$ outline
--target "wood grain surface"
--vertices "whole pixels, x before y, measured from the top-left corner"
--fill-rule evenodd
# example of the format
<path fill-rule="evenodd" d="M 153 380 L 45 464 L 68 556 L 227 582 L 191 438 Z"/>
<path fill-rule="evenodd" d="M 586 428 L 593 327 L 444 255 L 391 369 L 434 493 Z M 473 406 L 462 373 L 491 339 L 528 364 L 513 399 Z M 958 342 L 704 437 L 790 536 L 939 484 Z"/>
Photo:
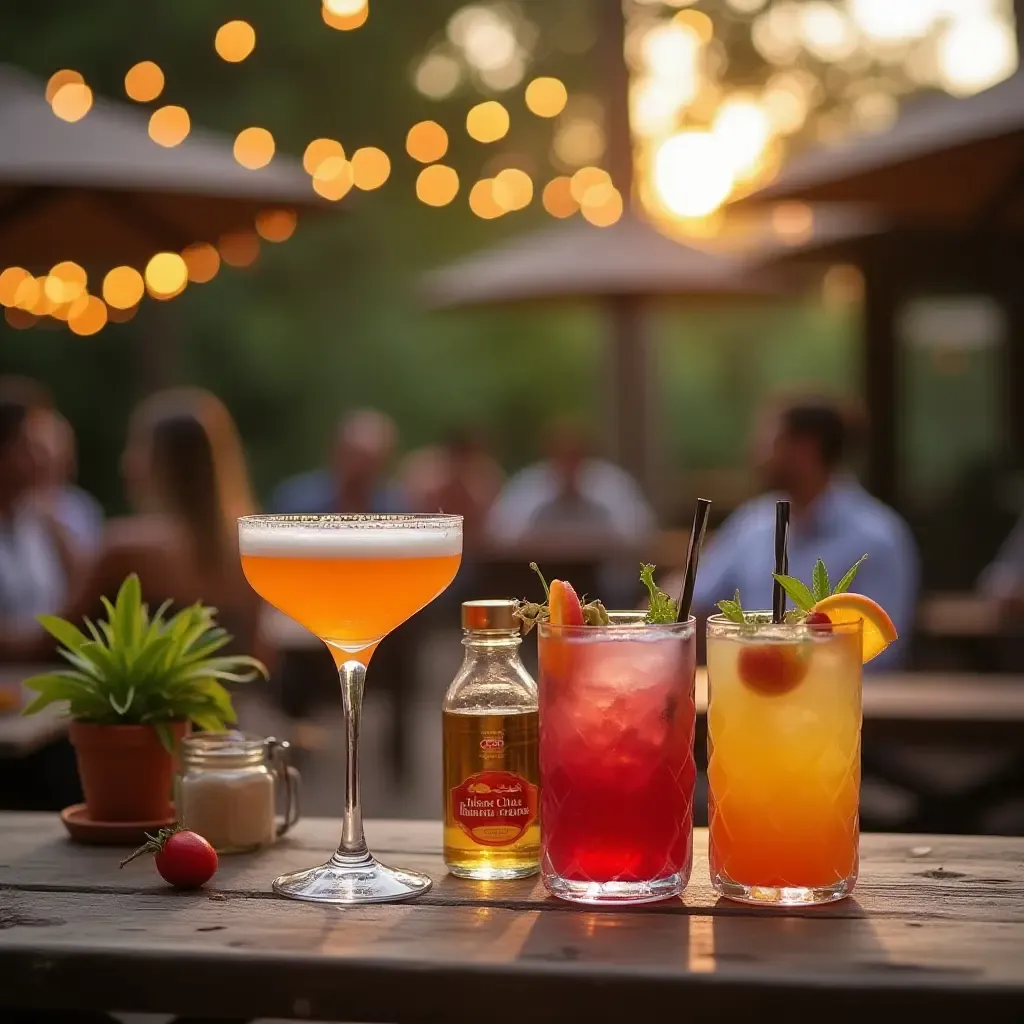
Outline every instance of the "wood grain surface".
<path fill-rule="evenodd" d="M 693 879 L 683 899 L 642 908 L 609 911 L 573 907 L 548 898 L 538 882 L 472 883 L 446 875 L 440 856 L 440 825 L 427 822 L 369 822 L 370 847 L 384 860 L 430 873 L 436 887 L 416 903 L 355 908 L 324 907 L 282 900 L 269 891 L 274 875 L 324 860 L 336 843 L 339 823 L 320 819 L 302 823 L 291 838 L 263 854 L 224 858 L 212 885 L 195 894 L 167 889 L 146 861 L 118 870 L 119 850 L 72 846 L 52 815 L 0 815 L 0 1007 L 89 1008 L 233 1016 L 379 1021 L 643 1020 L 666 1014 L 745 1020 L 783 1012 L 792 1020 L 826 1012 L 830 1020 L 860 1019 L 872 1012 L 984 1015 L 984 1021 L 1015 1020 L 1024 1015 L 1024 839 L 868 835 L 863 838 L 861 882 L 853 899 L 826 907 L 778 913 L 717 900 L 707 881 L 707 832 L 697 831 Z"/>

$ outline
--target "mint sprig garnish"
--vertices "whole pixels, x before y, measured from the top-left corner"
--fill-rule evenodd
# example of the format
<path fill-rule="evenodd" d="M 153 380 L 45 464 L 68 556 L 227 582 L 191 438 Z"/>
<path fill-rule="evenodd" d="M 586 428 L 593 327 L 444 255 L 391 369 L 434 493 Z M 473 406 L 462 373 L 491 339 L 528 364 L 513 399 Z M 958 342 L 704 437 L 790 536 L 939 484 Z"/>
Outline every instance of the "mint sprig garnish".
<path fill-rule="evenodd" d="M 738 623 L 743 623 L 746 621 L 739 590 L 737 589 L 732 600 L 723 600 L 718 602 L 717 606 L 720 610 L 723 616 L 732 621 Z"/>
<path fill-rule="evenodd" d="M 676 601 L 658 587 L 654 580 L 655 564 L 641 564 L 640 580 L 648 590 L 649 596 L 649 608 L 644 622 L 651 624 L 668 624 L 677 622 L 678 609 Z"/>
<path fill-rule="evenodd" d="M 812 574 L 812 583 L 810 588 L 796 577 L 779 574 L 773 574 L 774 579 L 779 583 L 798 608 L 805 612 L 809 611 L 819 602 L 830 596 L 848 591 L 854 580 L 861 565 L 868 556 L 865 554 L 852 566 L 836 585 L 832 588 L 826 566 L 821 558 L 816 561 Z"/>

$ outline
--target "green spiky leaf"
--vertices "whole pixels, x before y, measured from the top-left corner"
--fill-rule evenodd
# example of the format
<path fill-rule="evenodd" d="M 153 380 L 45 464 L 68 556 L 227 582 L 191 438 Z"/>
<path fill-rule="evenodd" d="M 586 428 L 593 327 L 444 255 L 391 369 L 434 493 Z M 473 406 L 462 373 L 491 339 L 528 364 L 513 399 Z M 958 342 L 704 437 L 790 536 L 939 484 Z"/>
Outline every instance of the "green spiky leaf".
<path fill-rule="evenodd" d="M 847 592 L 854 581 L 863 562 L 867 559 L 868 555 L 865 554 L 849 569 L 832 591 L 833 594 Z"/>
<path fill-rule="evenodd" d="M 773 574 L 774 579 L 780 584 L 799 609 L 806 611 L 810 610 L 816 602 L 815 598 L 805 584 L 795 577 L 778 574 Z"/>
<path fill-rule="evenodd" d="M 107 617 L 96 622 L 85 620 L 85 633 L 67 621 L 51 616 L 40 617 L 41 625 L 61 643 L 58 652 L 71 668 L 36 676 L 25 683 L 38 694 L 23 712 L 29 715 L 55 703 L 63 703 L 73 719 L 101 724 L 153 724 L 168 751 L 174 746 L 170 722 L 188 720 L 203 729 L 222 730 L 236 720 L 230 697 L 221 683 L 243 683 L 268 674 L 263 664 L 250 656 L 218 654 L 232 638 L 215 623 L 216 610 L 201 604 L 192 605 L 167 618 L 168 602 L 151 614 L 143 600 L 138 578 L 132 574 L 120 585 L 115 601 L 102 600 Z"/>
<path fill-rule="evenodd" d="M 642 564 L 640 574 L 640 580 L 647 589 L 649 596 L 649 608 L 644 621 L 651 623 L 673 623 L 677 621 L 677 607 L 676 602 L 656 585 L 654 578 L 655 566 L 651 564 Z"/>
<path fill-rule="evenodd" d="M 812 584 L 811 589 L 814 599 L 814 603 L 823 600 L 832 593 L 828 572 L 824 562 L 821 558 L 817 558 L 812 573 Z"/>

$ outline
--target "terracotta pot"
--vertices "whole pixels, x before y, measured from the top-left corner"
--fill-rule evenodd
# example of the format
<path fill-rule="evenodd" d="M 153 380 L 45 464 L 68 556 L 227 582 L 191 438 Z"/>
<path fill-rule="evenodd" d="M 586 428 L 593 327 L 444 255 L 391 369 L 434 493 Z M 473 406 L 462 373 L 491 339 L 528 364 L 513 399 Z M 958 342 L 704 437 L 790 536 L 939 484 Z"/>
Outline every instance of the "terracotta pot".
<path fill-rule="evenodd" d="M 101 725 L 72 721 L 69 727 L 69 738 L 75 749 L 78 770 L 90 819 L 104 822 L 156 822 L 168 820 L 175 815 L 171 800 L 177 759 L 165 750 L 154 728 L 147 725 Z M 170 723 L 177 747 L 189 728 L 188 722 Z"/>

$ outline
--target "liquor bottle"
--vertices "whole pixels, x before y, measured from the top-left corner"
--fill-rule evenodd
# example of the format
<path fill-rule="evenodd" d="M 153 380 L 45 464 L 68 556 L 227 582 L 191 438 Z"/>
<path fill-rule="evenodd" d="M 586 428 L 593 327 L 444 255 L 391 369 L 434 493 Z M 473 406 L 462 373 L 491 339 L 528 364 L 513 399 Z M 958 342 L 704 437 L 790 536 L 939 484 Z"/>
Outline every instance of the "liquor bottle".
<path fill-rule="evenodd" d="M 464 661 L 446 694 L 443 710 L 444 802 L 444 859 L 450 871 L 458 877 L 487 880 L 520 878 L 538 872 L 540 829 L 539 820 L 538 701 L 536 684 L 520 660 L 521 633 L 514 615 L 515 602 L 506 600 L 465 601 L 462 606 Z"/>

